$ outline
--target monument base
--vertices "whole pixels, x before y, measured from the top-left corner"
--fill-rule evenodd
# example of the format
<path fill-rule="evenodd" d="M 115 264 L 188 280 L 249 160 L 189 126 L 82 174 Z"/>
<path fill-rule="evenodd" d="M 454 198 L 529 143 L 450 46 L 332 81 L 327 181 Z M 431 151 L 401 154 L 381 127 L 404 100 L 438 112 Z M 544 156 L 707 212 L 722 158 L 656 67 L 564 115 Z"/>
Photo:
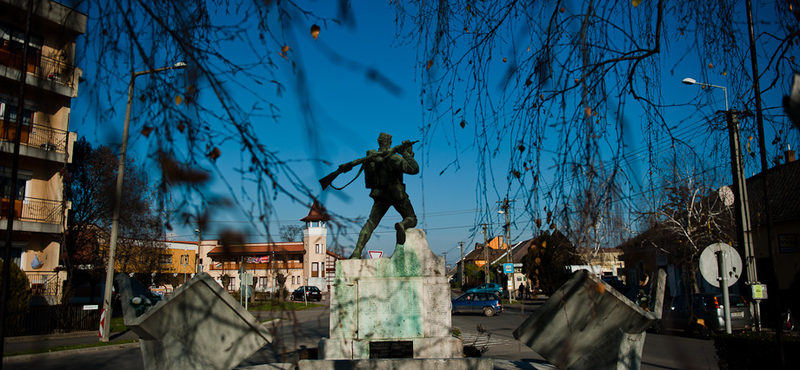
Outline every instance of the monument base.
<path fill-rule="evenodd" d="M 457 358 L 463 357 L 463 345 L 460 339 L 453 337 L 446 338 L 421 338 L 401 339 L 394 341 L 375 341 L 355 339 L 331 339 L 325 338 L 320 341 L 319 346 L 320 357 L 331 360 L 362 359 L 382 359 L 403 358 L 424 359 Z M 395 347 L 388 356 L 384 356 L 385 351 L 374 349 L 382 343 L 393 343 L 398 341 L 407 341 L 412 349 L 411 353 L 404 350 L 399 350 Z"/>
<path fill-rule="evenodd" d="M 468 359 L 461 358 L 457 359 L 438 359 L 416 360 L 335 360 L 331 361 L 327 360 L 300 360 L 297 367 L 302 370 L 335 370 L 339 369 L 366 370 L 438 370 L 442 369 L 455 370 L 492 370 L 494 367 L 492 359 Z"/>
<path fill-rule="evenodd" d="M 417 229 L 407 229 L 405 245 L 398 245 L 390 258 L 337 260 L 336 275 L 331 291 L 330 337 L 322 340 L 319 346 L 319 358 L 324 359 L 348 360 L 352 359 L 405 358 L 411 359 L 434 358 L 461 358 L 463 353 L 461 340 L 451 336 L 451 314 L 449 286 L 445 274 L 444 258 L 433 254 L 422 231 Z"/>

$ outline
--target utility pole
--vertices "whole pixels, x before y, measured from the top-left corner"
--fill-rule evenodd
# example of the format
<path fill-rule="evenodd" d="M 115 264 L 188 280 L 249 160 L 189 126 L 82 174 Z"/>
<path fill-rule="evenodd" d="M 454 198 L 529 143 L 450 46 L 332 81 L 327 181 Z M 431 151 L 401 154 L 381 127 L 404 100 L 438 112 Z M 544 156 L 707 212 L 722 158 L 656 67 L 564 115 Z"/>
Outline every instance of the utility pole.
<path fill-rule="evenodd" d="M 464 280 L 464 263 L 463 246 L 463 242 L 459 242 L 460 256 L 461 254 L 460 261 L 460 286 L 462 286 L 463 288 Z"/>
<path fill-rule="evenodd" d="M 510 200 L 506 198 L 501 202 L 497 202 L 502 204 L 500 213 L 503 213 L 505 215 L 504 232 L 504 236 L 507 247 L 506 255 L 507 259 L 507 263 L 511 263 L 513 267 L 513 259 L 511 251 L 510 230 L 509 202 L 514 202 L 517 200 Z M 515 270 L 512 266 L 512 272 L 508 275 L 509 287 L 508 285 L 509 296 L 509 300 L 513 301 L 515 290 Z"/>
<path fill-rule="evenodd" d="M 754 102 L 756 106 L 756 119 L 758 134 L 758 140 L 760 148 L 760 159 L 762 175 L 764 214 L 766 223 L 767 243 L 768 254 L 772 263 L 772 272 L 775 292 L 778 286 L 777 281 L 778 272 L 777 263 L 778 254 L 777 245 L 773 240 L 773 219 L 770 202 L 770 184 L 768 180 L 768 164 L 766 156 L 766 150 L 763 123 L 763 115 L 761 93 L 759 79 L 759 72 L 757 58 L 753 16 L 752 11 L 752 4 L 751 0 L 746 0 L 748 27 L 753 82 Z M 786 362 L 782 334 L 782 330 L 776 330 L 776 341 L 778 346 L 780 359 L 783 368 L 786 368 Z M 773 299 L 778 310 L 782 310 L 781 300 L 779 295 L 775 294 Z M 759 316 L 756 323 L 758 330 L 761 330 Z"/>
<path fill-rule="evenodd" d="M 484 242 L 483 249 L 484 247 L 484 261 L 485 283 L 489 283 L 489 266 L 488 247 L 487 224 L 482 224 L 483 228 Z"/>

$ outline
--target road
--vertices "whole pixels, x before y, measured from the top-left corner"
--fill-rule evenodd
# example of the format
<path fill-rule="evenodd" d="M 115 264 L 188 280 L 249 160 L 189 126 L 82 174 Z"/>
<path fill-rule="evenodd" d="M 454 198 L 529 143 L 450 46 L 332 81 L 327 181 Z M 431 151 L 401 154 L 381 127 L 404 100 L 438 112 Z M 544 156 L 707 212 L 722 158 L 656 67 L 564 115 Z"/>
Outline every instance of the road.
<path fill-rule="evenodd" d="M 512 333 L 532 311 L 519 309 L 508 309 L 503 314 L 492 317 L 477 315 L 453 315 L 453 325 L 461 330 L 465 344 L 472 344 L 479 348 L 486 348 L 485 357 L 497 359 L 541 363 L 546 361 L 529 348 L 514 339 Z M 307 356 L 314 356 L 313 352 L 320 338 L 328 336 L 329 328 L 328 322 L 329 312 L 326 306 L 302 311 L 280 314 L 280 324 L 271 326 L 278 338 L 276 342 L 263 348 L 240 365 L 240 370 L 255 365 L 267 363 L 292 362 L 298 355 L 298 350 L 313 349 Z M 687 369 L 718 369 L 714 355 L 713 341 L 708 341 L 676 335 L 648 334 L 646 338 L 641 369 L 646 370 Z M 92 369 L 137 370 L 144 368 L 138 347 L 67 354 L 51 354 L 32 357 L 24 361 L 4 359 L 3 369 L 80 370 Z M 271 313 L 259 313 L 261 321 L 270 318 Z M 485 329 L 485 333 L 479 333 L 478 325 Z"/>

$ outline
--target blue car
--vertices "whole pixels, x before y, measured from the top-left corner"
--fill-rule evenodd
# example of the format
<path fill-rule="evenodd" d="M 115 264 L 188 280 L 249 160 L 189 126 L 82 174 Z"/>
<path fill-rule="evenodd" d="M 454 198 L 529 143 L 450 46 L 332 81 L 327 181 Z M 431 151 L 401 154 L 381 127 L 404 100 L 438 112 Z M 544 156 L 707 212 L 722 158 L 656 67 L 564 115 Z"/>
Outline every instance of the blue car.
<path fill-rule="evenodd" d="M 500 298 L 496 295 L 492 293 L 465 293 L 451 301 L 452 313 L 482 313 L 489 317 L 502 312 L 503 308 L 502 309 Z"/>
<path fill-rule="evenodd" d="M 466 291 L 468 293 L 492 293 L 502 297 L 503 289 L 499 284 L 493 283 L 485 283 L 473 288 Z"/>

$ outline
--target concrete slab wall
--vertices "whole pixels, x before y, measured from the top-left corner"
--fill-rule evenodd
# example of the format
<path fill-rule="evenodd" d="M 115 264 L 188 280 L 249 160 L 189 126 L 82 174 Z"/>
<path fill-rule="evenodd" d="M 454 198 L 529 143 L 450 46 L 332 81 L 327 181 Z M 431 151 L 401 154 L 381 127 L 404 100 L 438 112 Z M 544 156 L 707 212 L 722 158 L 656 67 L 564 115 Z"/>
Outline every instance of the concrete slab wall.
<path fill-rule="evenodd" d="M 134 307 L 129 303 L 135 294 L 128 277 L 120 273 L 116 279 L 120 288 L 125 324 L 141 337 L 140 345 L 146 369 L 232 369 L 272 340 L 272 334 L 206 273 L 199 273 L 191 280 L 177 289 L 165 299 L 138 316 Z"/>
<path fill-rule="evenodd" d="M 575 273 L 557 292 L 514 331 L 514 336 L 559 368 L 580 369 L 634 369 L 639 367 L 646 329 L 660 318 L 666 274 L 662 269 L 653 288 L 656 298 L 656 312 L 646 311 L 596 277 L 584 269 Z"/>

